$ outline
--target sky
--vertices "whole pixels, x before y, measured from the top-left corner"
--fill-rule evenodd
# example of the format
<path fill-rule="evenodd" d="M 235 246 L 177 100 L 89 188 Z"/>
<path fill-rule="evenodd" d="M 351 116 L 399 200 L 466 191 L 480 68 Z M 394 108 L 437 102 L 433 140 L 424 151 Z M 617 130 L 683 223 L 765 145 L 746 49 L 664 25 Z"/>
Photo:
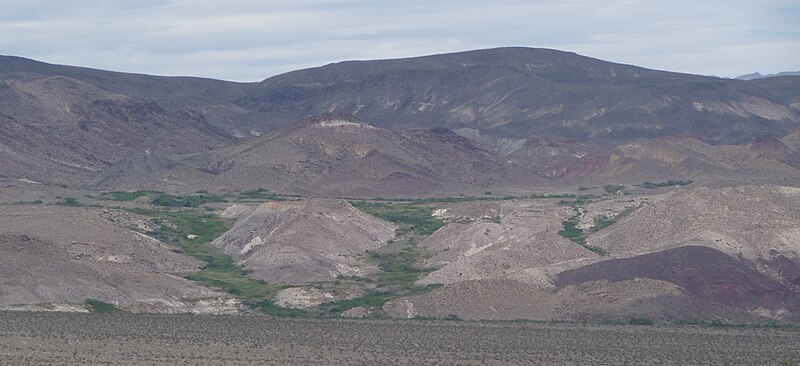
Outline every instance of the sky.
<path fill-rule="evenodd" d="M 285 72 L 346 60 L 398 58 L 506 46 L 543 47 L 569 51 L 605 60 L 663 70 L 730 77 L 756 72 L 764 74 L 800 70 L 800 0 L 653 1 L 635 0 L 601 1 L 576 0 L 544 1 L 498 0 L 489 1 L 453 0 L 286 0 L 259 1 L 255 0 L 59 0 L 0 0 L 0 53 L 55 63 L 146 74 L 199 76 L 236 81 L 257 81 Z"/>

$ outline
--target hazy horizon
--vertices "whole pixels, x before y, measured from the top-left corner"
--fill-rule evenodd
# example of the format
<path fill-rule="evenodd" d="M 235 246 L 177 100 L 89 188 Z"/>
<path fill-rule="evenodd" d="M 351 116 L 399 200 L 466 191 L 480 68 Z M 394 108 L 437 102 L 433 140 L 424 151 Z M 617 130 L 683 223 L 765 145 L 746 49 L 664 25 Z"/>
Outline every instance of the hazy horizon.
<path fill-rule="evenodd" d="M 7 36 L 0 38 L 0 53 L 53 63 L 144 74 L 204 77 L 235 81 L 258 81 L 284 72 L 348 60 L 388 59 L 511 46 L 558 49 L 613 62 L 675 72 L 731 77 L 753 73 L 770 74 L 800 69 L 800 3 L 778 0 L 756 5 L 745 1 L 680 1 L 667 4 L 640 0 L 624 0 L 600 3 L 593 1 L 534 1 L 503 0 L 489 5 L 474 1 L 425 2 L 413 0 L 398 4 L 357 0 L 239 1 L 232 5 L 208 1 L 187 1 L 149 0 L 132 3 L 120 0 L 92 1 L 73 0 L 52 4 L 39 0 L 21 3 L 0 0 L 5 12 L 0 17 L 0 30 Z"/>

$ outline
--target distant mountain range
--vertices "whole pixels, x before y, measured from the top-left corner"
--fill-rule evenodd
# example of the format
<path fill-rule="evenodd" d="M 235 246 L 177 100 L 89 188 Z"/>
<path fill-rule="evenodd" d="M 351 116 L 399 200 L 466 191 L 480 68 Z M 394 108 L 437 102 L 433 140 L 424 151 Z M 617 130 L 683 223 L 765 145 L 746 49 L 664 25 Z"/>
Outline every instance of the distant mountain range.
<path fill-rule="evenodd" d="M 742 80 L 753 80 L 757 79 L 773 77 L 788 76 L 800 76 L 800 71 L 790 71 L 788 72 L 780 72 L 775 74 L 771 74 L 763 75 L 761 73 L 757 72 L 740 76 L 735 79 Z"/>
<path fill-rule="evenodd" d="M 666 72 L 612 63 L 556 50 L 524 48 L 500 48 L 394 60 L 343 62 L 274 76 L 258 83 L 237 83 L 197 78 L 148 76 L 48 64 L 17 57 L 0 57 L 0 176 L 36 180 L 73 186 L 110 177 L 106 170 L 142 155 L 151 164 L 201 159 L 171 156 L 191 154 L 208 157 L 220 167 L 194 167 L 213 170 L 243 162 L 218 158 L 250 146 L 237 144 L 269 135 L 275 144 L 274 134 L 301 120 L 327 113 L 348 114 L 377 128 L 391 130 L 406 129 L 401 135 L 427 147 L 414 153 L 440 154 L 434 148 L 473 149 L 459 141 L 472 142 L 494 161 L 518 163 L 526 151 L 550 151 L 545 147 L 558 141 L 573 156 L 584 156 L 572 149 L 602 151 L 605 157 L 615 157 L 614 148 L 640 140 L 685 135 L 707 144 L 750 144 L 759 139 L 783 139 L 800 123 L 800 76 L 784 76 L 745 81 Z M 538 178 L 506 177 L 510 180 L 525 181 L 584 176 L 597 167 L 598 162 L 578 168 L 566 155 L 555 165 L 555 157 L 528 163 L 524 175 L 531 173 Z M 409 165 L 395 171 L 450 184 L 420 170 L 428 161 L 418 157 L 387 156 L 383 158 Z M 427 145 L 436 136 L 446 136 L 448 143 Z M 507 168 L 492 163 L 481 175 Z M 287 157 L 263 156 L 273 165 Z M 431 129 L 432 132 L 412 132 L 407 129 Z M 293 179 L 308 183 L 303 174 Z"/>

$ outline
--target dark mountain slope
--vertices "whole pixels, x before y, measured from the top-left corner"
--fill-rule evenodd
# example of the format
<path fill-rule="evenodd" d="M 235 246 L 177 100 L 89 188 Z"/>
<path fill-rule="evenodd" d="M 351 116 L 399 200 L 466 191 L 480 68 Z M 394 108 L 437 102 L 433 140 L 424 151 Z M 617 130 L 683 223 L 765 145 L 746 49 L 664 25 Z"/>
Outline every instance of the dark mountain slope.
<path fill-rule="evenodd" d="M 238 99 L 254 86 L 254 83 L 240 83 L 193 77 L 169 77 L 117 72 L 70 66 L 50 64 L 13 56 L 0 56 L 0 80 L 12 80 L 24 83 L 59 76 L 77 80 L 102 90 L 127 96 L 133 99 L 157 102 L 161 107 L 171 111 L 191 108 L 201 112 L 206 120 L 213 125 L 233 134 L 240 135 L 247 135 L 252 121 L 258 119 L 254 114 L 229 102 Z"/>
<path fill-rule="evenodd" d="M 773 94 L 768 84 L 665 72 L 612 63 L 555 50 L 523 48 L 500 48 L 395 60 L 345 62 L 292 72 L 267 79 L 237 102 L 240 106 L 268 113 L 277 119 L 329 112 L 349 112 L 362 119 L 374 121 L 382 127 L 422 127 L 473 128 L 510 137 L 520 137 L 537 134 L 620 143 L 643 137 L 656 137 L 689 131 L 712 143 L 750 142 L 755 136 L 780 134 L 795 126 L 800 119 L 795 90 L 800 90 L 800 80 L 789 79 L 778 96 Z"/>
<path fill-rule="evenodd" d="M 61 184 L 74 184 L 91 177 L 132 152 L 147 153 L 155 152 L 174 153 L 189 153 L 221 147 L 234 141 L 231 136 L 208 123 L 202 114 L 187 108 L 170 110 L 154 101 L 138 99 L 101 89 L 89 83 L 63 76 L 56 76 L 23 82 L 16 80 L 0 80 L 0 175 Z"/>

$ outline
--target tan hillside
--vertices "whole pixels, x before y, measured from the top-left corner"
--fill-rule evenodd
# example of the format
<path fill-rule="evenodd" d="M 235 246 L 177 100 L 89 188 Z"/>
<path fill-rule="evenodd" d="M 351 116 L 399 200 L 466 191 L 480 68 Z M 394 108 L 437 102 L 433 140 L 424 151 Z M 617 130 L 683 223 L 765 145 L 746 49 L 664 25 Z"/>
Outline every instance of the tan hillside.
<path fill-rule="evenodd" d="M 332 281 L 341 276 L 364 276 L 366 272 L 375 271 L 374 266 L 365 261 L 366 251 L 380 247 L 393 237 L 395 226 L 357 210 L 345 201 L 335 200 L 310 199 L 297 202 L 271 202 L 263 204 L 248 215 L 240 218 L 232 229 L 216 240 L 214 244 L 248 270 L 251 277 L 271 282 L 292 283 Z"/>

